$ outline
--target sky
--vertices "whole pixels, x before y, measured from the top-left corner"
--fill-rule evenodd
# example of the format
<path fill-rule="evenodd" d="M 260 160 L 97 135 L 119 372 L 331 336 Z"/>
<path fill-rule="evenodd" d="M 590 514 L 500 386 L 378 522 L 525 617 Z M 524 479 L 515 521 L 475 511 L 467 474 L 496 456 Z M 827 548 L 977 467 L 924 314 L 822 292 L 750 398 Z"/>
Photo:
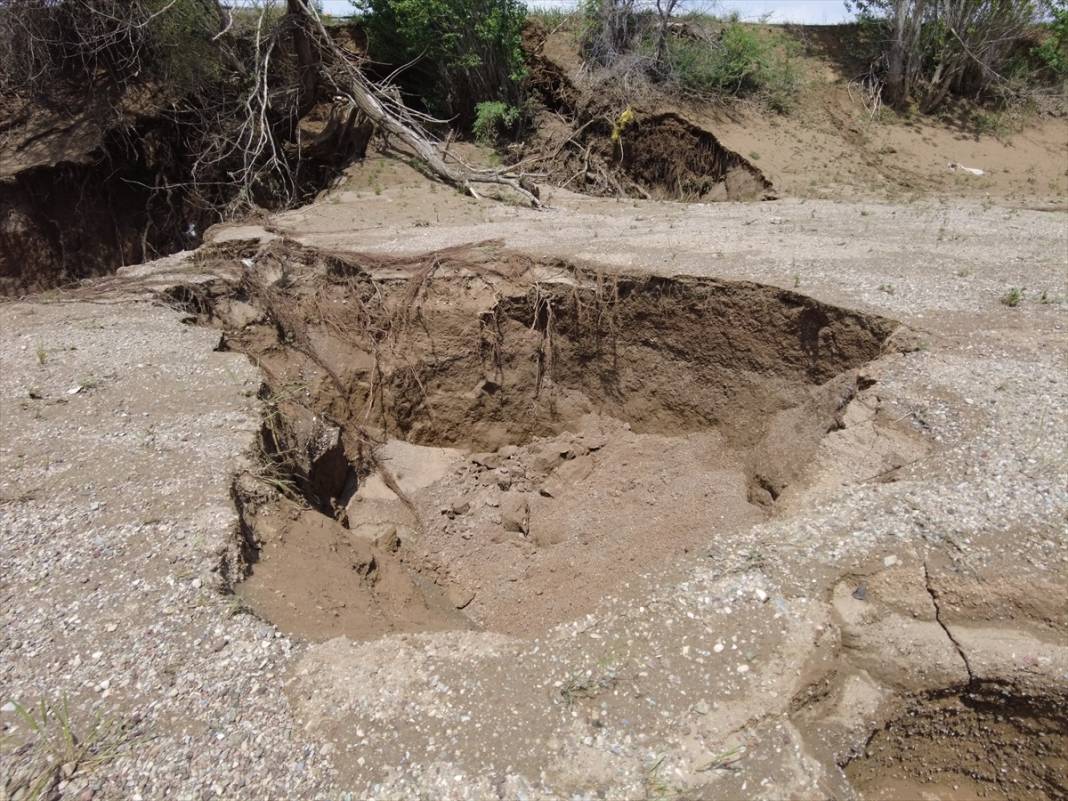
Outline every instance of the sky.
<path fill-rule="evenodd" d="M 684 10 L 705 10 L 719 14 L 726 14 L 737 11 L 743 19 L 756 20 L 768 14 L 770 22 L 798 22 L 812 24 L 829 24 L 843 21 L 849 18 L 844 0 L 716 0 L 691 0 L 687 2 L 683 1 Z M 323 0 L 324 11 L 341 15 L 351 13 L 352 5 L 348 0 Z M 575 0 L 527 0 L 528 5 L 570 7 L 575 5 Z"/>

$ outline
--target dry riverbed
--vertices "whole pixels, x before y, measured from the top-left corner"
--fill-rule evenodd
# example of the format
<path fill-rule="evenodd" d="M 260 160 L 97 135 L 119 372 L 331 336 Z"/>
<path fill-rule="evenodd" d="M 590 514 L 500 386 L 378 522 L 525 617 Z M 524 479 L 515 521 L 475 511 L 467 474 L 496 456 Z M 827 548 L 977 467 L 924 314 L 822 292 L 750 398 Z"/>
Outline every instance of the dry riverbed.
<path fill-rule="evenodd" d="M 1066 215 L 941 202 L 905 206 L 791 201 L 709 205 L 597 200 L 557 193 L 546 212 L 465 200 L 405 178 L 370 198 L 347 188 L 266 225 L 217 229 L 206 246 L 81 287 L 0 306 L 0 556 L 3 562 L 0 686 L 6 792 L 23 799 L 38 780 L 57 798 L 675 798 L 1056 799 L 1068 792 L 1068 651 L 1066 235 Z"/>

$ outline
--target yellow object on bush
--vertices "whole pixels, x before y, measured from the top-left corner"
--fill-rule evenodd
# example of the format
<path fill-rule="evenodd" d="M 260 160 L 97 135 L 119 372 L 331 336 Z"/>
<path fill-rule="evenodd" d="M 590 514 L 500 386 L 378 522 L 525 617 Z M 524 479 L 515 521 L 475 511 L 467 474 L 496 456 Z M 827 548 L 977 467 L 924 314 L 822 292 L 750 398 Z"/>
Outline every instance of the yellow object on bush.
<path fill-rule="evenodd" d="M 634 122 L 635 115 L 633 110 L 629 105 L 619 116 L 615 121 L 611 137 L 613 143 L 619 142 L 624 129 Z"/>

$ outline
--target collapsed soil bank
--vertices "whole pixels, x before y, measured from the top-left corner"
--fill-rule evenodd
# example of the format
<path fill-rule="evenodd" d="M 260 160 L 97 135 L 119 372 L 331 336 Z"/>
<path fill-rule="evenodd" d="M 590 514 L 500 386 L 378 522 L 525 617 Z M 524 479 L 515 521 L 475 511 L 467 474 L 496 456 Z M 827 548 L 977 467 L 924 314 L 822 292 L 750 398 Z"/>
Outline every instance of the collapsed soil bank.
<path fill-rule="evenodd" d="M 148 124 L 102 134 L 86 130 L 78 142 L 60 141 L 51 144 L 45 157 L 19 170 L 21 147 L 9 142 L 4 151 L 5 168 L 0 173 L 0 295 L 20 295 L 54 287 L 85 278 L 109 273 L 122 267 L 196 245 L 196 229 L 205 222 L 204 215 L 187 206 L 184 189 L 163 190 L 170 182 L 184 183 L 187 177 L 174 174 L 182 169 L 166 126 Z M 25 148 L 32 148 L 44 138 L 60 136 L 55 130 L 26 136 Z"/>
<path fill-rule="evenodd" d="M 553 184 L 588 194 L 697 201 L 747 201 L 775 199 L 772 183 L 752 161 L 722 144 L 712 131 L 702 128 L 674 111 L 632 106 L 626 92 L 613 85 L 601 84 L 580 88 L 569 78 L 567 68 L 546 53 L 547 32 L 534 22 L 524 29 L 524 49 L 528 73 L 527 84 L 539 108 L 528 137 L 511 156 L 517 161 L 533 160 Z"/>
<path fill-rule="evenodd" d="M 0 152 L 0 296 L 17 296 L 58 287 L 197 246 L 204 230 L 220 219 L 236 187 L 200 186 L 206 196 L 198 196 L 191 187 L 193 161 L 182 125 L 166 118 L 145 115 L 108 129 L 103 122 L 54 120 L 42 131 L 27 123 L 7 135 Z M 362 157 L 371 134 L 370 126 L 360 126 L 343 136 L 336 108 L 327 102 L 315 106 L 301 122 L 304 152 L 294 175 L 294 197 L 305 202 L 331 181 L 349 159 Z M 256 200 L 267 208 L 280 200 L 264 189 Z"/>
<path fill-rule="evenodd" d="M 791 292 L 744 282 L 612 274 L 505 253 L 490 244 L 395 260 L 332 254 L 277 241 L 267 245 L 237 243 L 201 251 L 200 258 L 220 280 L 172 290 L 171 301 L 226 330 L 220 347 L 244 351 L 264 370 L 267 417 L 262 438 L 263 471 L 237 484 L 252 572 L 242 591 L 273 622 L 307 636 L 372 636 L 388 631 L 471 626 L 518 633 L 540 629 L 586 611 L 621 580 L 704 542 L 717 525 L 749 526 L 771 513 L 784 494 L 804 486 L 805 471 L 826 434 L 841 426 L 845 409 L 871 384 L 855 371 L 883 351 L 895 322 L 835 307 Z"/>
<path fill-rule="evenodd" d="M 243 187 L 239 167 L 224 161 L 227 154 L 206 151 L 205 131 L 219 109 L 203 109 L 203 98 L 226 95 L 218 86 L 197 98 L 172 95 L 176 87 L 154 83 L 146 74 L 123 85 L 97 84 L 58 78 L 47 95 L 8 96 L 0 110 L 0 296 L 17 296 L 62 286 L 198 246 L 205 228 L 247 206 L 272 209 L 308 202 L 350 162 L 363 157 L 374 126 L 356 120 L 330 87 L 318 87 L 318 94 L 278 143 L 290 165 L 284 182 L 265 178 Z M 342 46 L 362 52 L 366 42 L 357 27 L 339 26 L 335 30 Z M 239 202 L 238 193 L 248 190 L 248 203 Z M 291 58 L 282 48 L 281 61 Z"/>

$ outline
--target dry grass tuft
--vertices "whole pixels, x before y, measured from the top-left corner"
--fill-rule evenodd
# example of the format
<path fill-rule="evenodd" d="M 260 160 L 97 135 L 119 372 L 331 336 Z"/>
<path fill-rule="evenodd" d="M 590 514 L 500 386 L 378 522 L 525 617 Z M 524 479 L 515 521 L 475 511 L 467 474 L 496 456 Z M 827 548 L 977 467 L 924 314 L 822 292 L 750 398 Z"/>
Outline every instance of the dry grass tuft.
<path fill-rule="evenodd" d="M 64 782 L 69 783 L 126 754 L 141 739 L 135 734 L 133 722 L 99 716 L 83 728 L 79 728 L 71 717 L 68 700 L 55 703 L 41 702 L 35 707 L 26 708 L 16 703 L 16 713 L 30 735 L 29 739 L 15 747 L 7 737 L 3 743 L 3 797 L 23 801 L 42 801 L 60 797 L 59 785 Z"/>

